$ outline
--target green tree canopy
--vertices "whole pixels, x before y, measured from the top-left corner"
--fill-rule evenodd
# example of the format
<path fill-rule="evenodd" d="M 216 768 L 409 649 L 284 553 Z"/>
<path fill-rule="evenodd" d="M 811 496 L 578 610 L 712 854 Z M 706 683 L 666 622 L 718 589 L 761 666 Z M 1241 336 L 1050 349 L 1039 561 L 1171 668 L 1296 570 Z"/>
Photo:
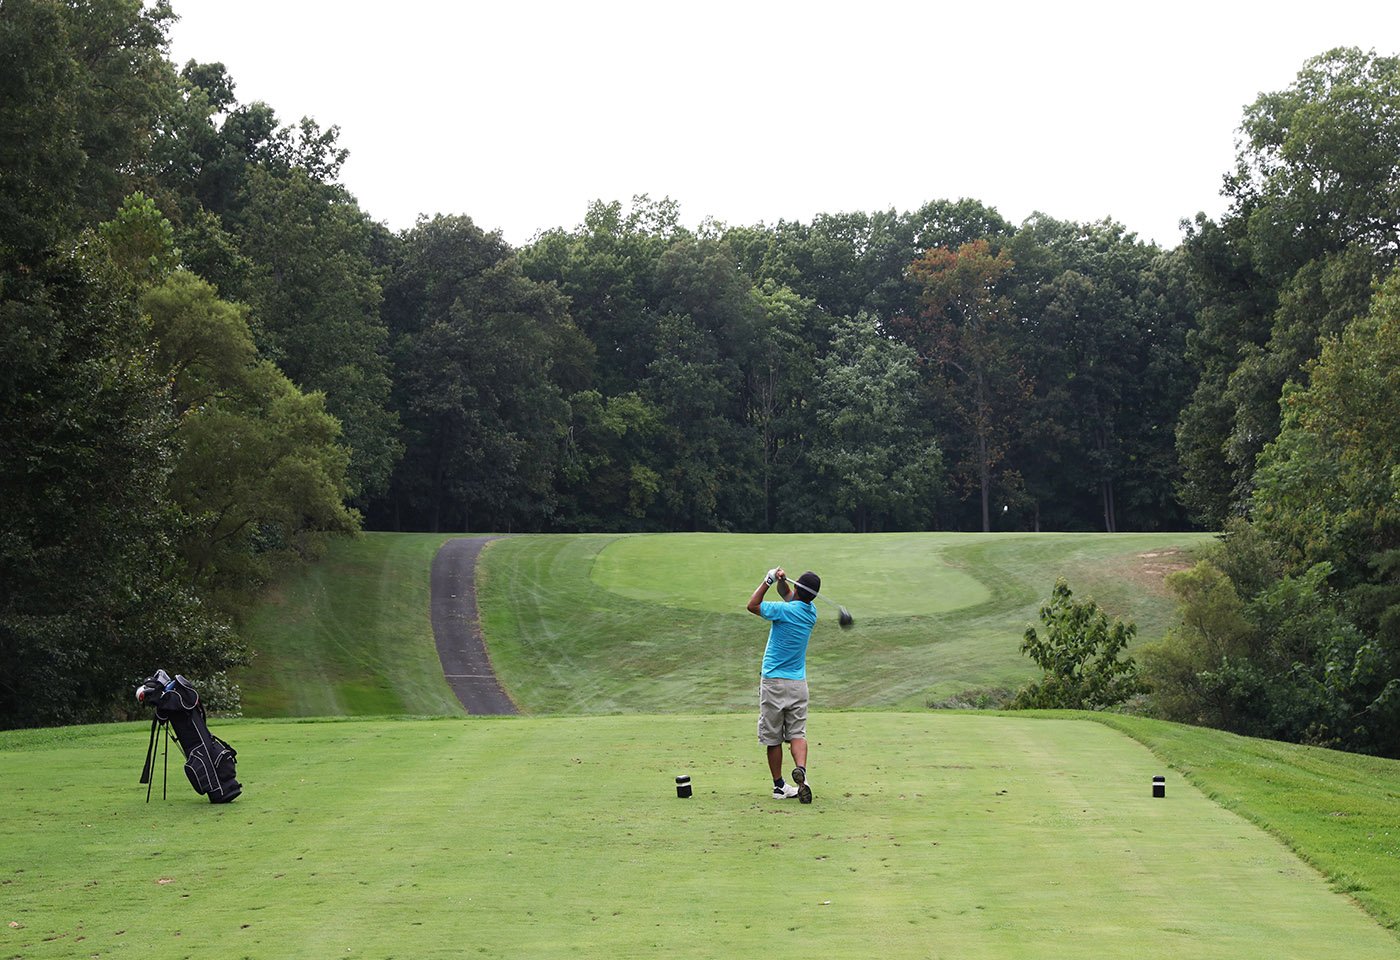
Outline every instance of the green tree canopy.
<path fill-rule="evenodd" d="M 1189 391 L 1189 373 L 1182 358 L 1185 334 L 1191 322 L 1180 263 L 1111 221 L 1078 225 L 1037 214 L 1026 221 L 1008 243 L 1014 260 L 1011 295 L 1019 316 L 1015 350 L 1033 384 L 1022 430 L 1006 456 L 1024 483 L 1023 490 L 1006 490 L 1006 500 L 1022 514 L 1032 510 L 1037 528 L 1071 529 L 1093 516 L 1097 530 L 1179 528 L 1183 519 L 1170 494 L 1175 477 L 1174 434 L 1169 428 Z"/>
<path fill-rule="evenodd" d="M 1253 503 L 1256 523 L 1263 534 L 1289 547 L 1289 565 L 1304 567 L 1323 561 L 1331 564 L 1346 584 L 1369 579 L 1374 557 L 1400 546 L 1400 388 L 1400 275 L 1397 271 L 1383 284 L 1367 315 L 1350 323 L 1340 336 L 1325 343 L 1319 358 L 1309 368 L 1308 386 L 1293 385 L 1283 394 L 1283 428 L 1261 457 Z"/>
<path fill-rule="evenodd" d="M 340 444 L 340 424 L 326 412 L 321 394 L 304 394 L 270 362 L 258 356 L 243 309 L 219 299 L 211 284 L 180 270 L 144 293 L 142 307 L 150 317 L 156 366 L 171 386 L 171 402 L 177 421 L 169 493 L 184 515 L 179 543 L 193 583 L 219 596 L 262 585 L 276 560 L 288 552 L 314 553 L 316 537 L 326 533 L 350 534 L 358 530 L 358 515 L 347 509 L 349 452 Z"/>
<path fill-rule="evenodd" d="M 360 500 L 384 490 L 402 449 L 396 435 L 396 419 L 389 403 L 390 389 L 387 330 L 380 314 L 381 282 L 371 256 L 374 228 L 355 202 L 339 188 L 322 184 L 301 166 L 281 175 L 262 166 L 250 171 L 236 212 L 230 215 L 242 251 L 253 268 L 244 294 L 256 320 L 260 352 L 304 391 L 323 393 L 327 410 L 340 420 L 351 456 L 350 494 Z"/>
<path fill-rule="evenodd" d="M 912 263 L 909 273 L 920 285 L 920 316 L 900 318 L 893 327 L 918 353 L 927 370 L 936 408 L 947 412 L 957 431 L 946 443 L 957 473 L 979 497 L 981 530 L 990 530 L 990 506 L 993 487 L 1004 466 L 1007 453 L 1020 434 L 1024 410 L 1032 385 L 1016 352 L 1015 311 L 1002 282 L 1014 265 L 1006 250 L 994 250 L 986 240 L 974 240 L 955 249 L 933 248 Z"/>
<path fill-rule="evenodd" d="M 16 726 L 110 719 L 122 716 L 136 682 L 162 663 L 178 663 L 187 675 L 215 680 L 244 656 L 239 644 L 181 580 L 176 549 L 179 513 L 168 494 L 173 425 L 167 381 L 151 360 L 149 327 L 128 295 L 129 281 L 115 274 L 104 249 L 83 248 L 20 274 L 0 275 L 0 350 L 7 359 L 0 374 L 0 494 L 6 505 L 0 524 L 0 648 L 6 669 L 0 679 L 0 726 Z"/>
<path fill-rule="evenodd" d="M 431 529 L 538 529 L 555 516 L 554 481 L 563 454 L 570 413 L 564 398 L 584 386 L 591 350 L 572 324 L 557 288 L 527 279 L 512 251 L 497 234 L 484 232 L 467 217 L 434 217 L 405 232 L 386 291 L 386 317 L 393 332 L 397 413 L 403 424 L 407 450 L 387 501 L 375 508 L 398 525 Z"/>
<path fill-rule="evenodd" d="M 32 0 L 8 0 L 0 6 L 0 145 L 0 258 L 30 258 L 67 240 L 77 230 L 107 218 L 124 197 L 150 180 L 153 143 L 178 98 L 175 74 L 165 57 L 166 34 L 175 17 L 167 0 L 144 5 L 138 0 L 91 0 L 82 4 Z"/>
<path fill-rule="evenodd" d="M 823 528 L 867 532 L 873 530 L 922 528 L 932 517 L 944 485 L 942 457 L 911 401 L 918 389 L 917 357 L 911 347 L 882 336 L 873 317 L 866 314 L 836 321 L 831 348 L 819 359 L 807 413 L 806 435 L 815 496 L 809 522 L 817 521 Z"/>
<path fill-rule="evenodd" d="M 1204 522 L 1219 524 L 1227 511 L 1243 511 L 1252 488 L 1256 457 L 1279 431 L 1279 401 L 1285 382 L 1306 379 L 1305 366 L 1318 352 L 1322 341 L 1365 312 L 1374 279 L 1388 271 L 1400 253 L 1400 59 L 1346 47 L 1310 59 L 1287 90 L 1263 94 L 1246 109 L 1236 167 L 1225 183 L 1231 207 L 1219 227 L 1199 219 L 1187 243 L 1207 297 L 1191 351 L 1202 377 L 1178 427 L 1186 478 L 1183 495 Z"/>

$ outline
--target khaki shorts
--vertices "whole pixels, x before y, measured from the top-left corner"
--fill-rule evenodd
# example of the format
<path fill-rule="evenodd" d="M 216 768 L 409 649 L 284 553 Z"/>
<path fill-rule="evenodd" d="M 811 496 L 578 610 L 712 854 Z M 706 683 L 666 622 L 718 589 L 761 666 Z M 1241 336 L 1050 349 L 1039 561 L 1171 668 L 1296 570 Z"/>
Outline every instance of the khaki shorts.
<path fill-rule="evenodd" d="M 763 677 L 760 683 L 760 714 L 758 724 L 758 739 L 764 746 L 772 746 L 798 739 L 806 739 L 806 726 L 808 703 L 808 681 L 788 679 Z"/>

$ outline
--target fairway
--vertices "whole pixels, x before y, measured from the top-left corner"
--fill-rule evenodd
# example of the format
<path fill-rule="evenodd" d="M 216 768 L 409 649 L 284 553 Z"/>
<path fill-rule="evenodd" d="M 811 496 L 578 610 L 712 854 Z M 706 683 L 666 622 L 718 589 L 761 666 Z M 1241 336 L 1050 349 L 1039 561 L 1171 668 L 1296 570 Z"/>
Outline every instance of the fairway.
<path fill-rule="evenodd" d="M 610 544 L 596 557 L 590 576 L 599 586 L 624 596 L 693 610 L 731 611 L 740 593 L 740 607 L 761 577 L 765 557 L 774 557 L 773 564 L 787 562 L 793 579 L 810 567 L 821 573 L 825 590 L 843 604 L 856 606 L 867 617 L 878 619 L 936 614 L 984 603 L 993 597 L 992 589 L 956 565 L 957 544 L 967 537 L 894 534 L 832 535 L 770 535 L 674 534 L 624 537 Z"/>
<path fill-rule="evenodd" d="M 1137 623 L 1139 644 L 1162 637 L 1176 609 L 1163 583 L 1167 571 L 1188 565 L 1190 548 L 1209 542 L 1210 534 L 978 534 L 908 533 L 864 535 L 752 535 L 696 534 L 521 536 L 495 541 L 482 553 L 477 594 L 493 664 L 514 701 L 528 713 L 699 712 L 750 709 L 766 629 L 743 607 L 768 566 L 783 565 L 795 574 L 811 568 L 823 576 L 823 593 L 852 610 L 856 629 L 837 630 L 834 606 L 818 602 L 820 620 L 807 658 L 815 702 L 819 707 L 921 709 L 957 697 L 974 700 L 985 690 L 1005 697 L 1037 672 L 1020 651 L 1021 638 L 1060 576 L 1066 578 L 1077 596 L 1095 598 L 1109 613 Z"/>
<path fill-rule="evenodd" d="M 777 941 L 823 957 L 1016 958 L 1311 958 L 1394 959 L 1398 941 L 1268 834 L 1205 798 L 1134 740 L 1090 720 L 939 714 L 824 714 L 813 725 L 815 804 L 771 801 L 749 716 L 454 719 L 430 721 L 218 722 L 215 731 L 237 746 L 245 795 L 227 808 L 208 805 L 172 770 L 169 800 L 146 803 L 136 777 L 146 742 L 142 724 L 8 734 L 0 741 L 3 956 L 16 958 L 137 957 L 369 958 L 742 956 Z M 695 798 L 677 800 L 671 778 L 680 771 L 694 777 Z M 1153 800 L 1148 786 L 1155 773 L 1168 773 L 1168 796 Z"/>

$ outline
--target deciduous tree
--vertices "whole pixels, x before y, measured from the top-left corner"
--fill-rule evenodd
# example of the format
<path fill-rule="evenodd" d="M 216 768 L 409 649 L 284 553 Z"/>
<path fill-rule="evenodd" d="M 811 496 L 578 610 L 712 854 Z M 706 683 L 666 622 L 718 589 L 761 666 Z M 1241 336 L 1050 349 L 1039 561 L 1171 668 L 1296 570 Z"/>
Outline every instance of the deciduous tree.
<path fill-rule="evenodd" d="M 1014 264 L 1005 250 L 994 251 L 986 240 L 974 240 L 955 249 L 933 248 L 912 263 L 909 273 L 920 284 L 921 315 L 896 319 L 893 328 L 915 349 L 925 366 L 937 406 L 948 412 L 957 430 L 947 443 L 958 473 L 979 493 L 982 531 L 990 530 L 990 504 L 993 484 L 1003 466 L 1007 451 L 1018 435 L 1031 384 L 1015 351 L 1013 305 L 999 286 Z"/>
<path fill-rule="evenodd" d="M 1050 600 L 1041 606 L 1039 616 L 1046 633 L 1042 638 L 1033 626 L 1026 629 L 1021 648 L 1043 671 L 1042 680 L 1030 682 L 1017 693 L 1010 706 L 1017 709 L 1076 709 L 1099 710 L 1119 704 L 1143 691 L 1135 660 L 1124 653 L 1137 632 L 1134 624 L 1110 617 L 1092 600 L 1076 600 L 1064 578 L 1057 580 Z"/>
<path fill-rule="evenodd" d="M 807 522 L 821 528 L 861 532 L 898 529 L 922 529 L 929 522 L 944 485 L 942 458 L 937 445 L 919 418 L 913 399 L 918 393 L 917 357 L 911 347 L 882 336 L 873 317 L 863 314 L 856 318 L 837 320 L 830 349 L 819 359 L 806 412 L 807 465 L 815 488 Z"/>
<path fill-rule="evenodd" d="M 150 318 L 156 366 L 169 385 L 176 424 L 169 493 L 183 514 L 178 544 L 189 568 L 190 581 L 226 604 L 264 583 L 279 560 L 289 555 L 313 555 L 324 534 L 351 534 L 359 530 L 359 516 L 347 508 L 349 451 L 340 444 L 341 425 L 327 413 L 321 394 L 305 394 L 256 351 L 243 308 L 220 300 L 212 286 L 184 270 L 144 292 L 141 305 Z"/>
<path fill-rule="evenodd" d="M 340 421 L 351 456 L 350 494 L 362 502 L 385 489 L 394 464 L 401 454 L 395 415 L 391 409 L 387 330 L 380 315 L 381 283 L 370 254 L 374 228 L 355 202 L 339 188 L 322 184 L 300 166 L 283 175 L 259 166 L 250 172 L 236 214 L 231 215 L 241 251 L 253 265 L 246 298 L 255 318 L 260 352 L 304 391 L 323 393 L 327 410 Z"/>
<path fill-rule="evenodd" d="M 190 676 L 214 680 L 244 657 L 240 644 L 182 581 L 176 543 L 181 517 L 168 495 L 173 429 L 167 381 L 152 361 L 148 327 L 129 296 L 129 282 L 116 274 L 104 249 L 94 244 L 0 277 L 0 350 L 7 359 L 0 373 L 0 497 L 6 505 L 0 520 L 0 656 L 7 667 L 0 676 L 0 726 L 23 726 L 120 718 L 134 683 L 159 663 L 179 663 Z"/>
<path fill-rule="evenodd" d="M 1207 522 L 1221 523 L 1225 510 L 1243 511 L 1251 491 L 1256 457 L 1279 430 L 1279 399 L 1286 381 L 1306 379 L 1305 364 L 1317 355 L 1321 342 L 1365 311 L 1373 279 L 1391 269 L 1400 249 L 1400 58 L 1350 49 L 1334 49 L 1308 61 L 1287 90 L 1263 94 L 1246 109 L 1236 167 L 1225 183 L 1232 207 L 1218 227 L 1201 218 L 1187 240 L 1207 297 L 1193 353 L 1201 373 L 1199 386 L 1179 425 L 1179 439 L 1186 468 L 1185 497 Z"/>
<path fill-rule="evenodd" d="M 591 350 L 572 324 L 557 288 L 527 279 L 511 249 L 494 233 L 485 233 L 467 217 L 435 217 L 406 232 L 387 288 L 386 317 L 394 335 L 396 406 L 403 423 L 407 452 L 393 482 L 388 503 L 377 506 L 403 526 L 431 529 L 538 529 L 555 517 L 554 482 L 565 447 L 570 418 L 565 398 L 583 388 Z"/>

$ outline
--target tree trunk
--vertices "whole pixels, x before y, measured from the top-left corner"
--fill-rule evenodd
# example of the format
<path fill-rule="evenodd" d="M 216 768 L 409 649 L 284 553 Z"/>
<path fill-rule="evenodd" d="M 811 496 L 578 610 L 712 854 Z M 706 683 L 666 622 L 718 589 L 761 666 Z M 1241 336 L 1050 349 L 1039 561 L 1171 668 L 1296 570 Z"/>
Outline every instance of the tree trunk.
<path fill-rule="evenodd" d="M 990 532 L 990 466 L 985 435 L 980 432 L 978 437 L 979 455 L 979 482 L 981 495 L 982 525 L 983 532 Z"/>
<path fill-rule="evenodd" d="M 441 509 L 444 496 L 445 480 L 445 430 L 441 417 L 434 438 L 434 459 L 432 473 L 433 482 L 432 487 L 432 517 L 431 532 L 438 533 L 441 529 Z"/>
<path fill-rule="evenodd" d="M 990 532 L 990 489 L 991 469 L 988 436 L 990 418 L 988 411 L 989 405 L 986 395 L 986 384 L 980 371 L 976 378 L 977 423 L 976 428 L 978 452 L 979 478 L 981 491 L 982 523 L 982 532 Z"/>
<path fill-rule="evenodd" d="M 989 472 L 984 461 L 982 470 L 981 483 L 982 527 L 982 532 L 990 532 L 990 511 L 989 506 L 990 484 Z"/>
<path fill-rule="evenodd" d="M 1104 515 L 1104 528 L 1106 532 L 1116 532 L 1116 522 L 1112 486 L 1112 474 L 1110 470 L 1110 428 L 1101 414 L 1097 396 L 1092 398 L 1091 409 L 1094 422 L 1094 439 L 1100 462 L 1099 468 L 1103 473 L 1100 478 L 1101 496 Z"/>
<path fill-rule="evenodd" d="M 764 530 L 770 533 L 773 528 L 773 512 L 772 483 L 776 465 L 777 436 L 774 427 L 776 404 L 776 372 L 770 365 L 767 378 L 757 393 L 757 412 L 762 421 L 763 478 L 764 500 Z"/>

